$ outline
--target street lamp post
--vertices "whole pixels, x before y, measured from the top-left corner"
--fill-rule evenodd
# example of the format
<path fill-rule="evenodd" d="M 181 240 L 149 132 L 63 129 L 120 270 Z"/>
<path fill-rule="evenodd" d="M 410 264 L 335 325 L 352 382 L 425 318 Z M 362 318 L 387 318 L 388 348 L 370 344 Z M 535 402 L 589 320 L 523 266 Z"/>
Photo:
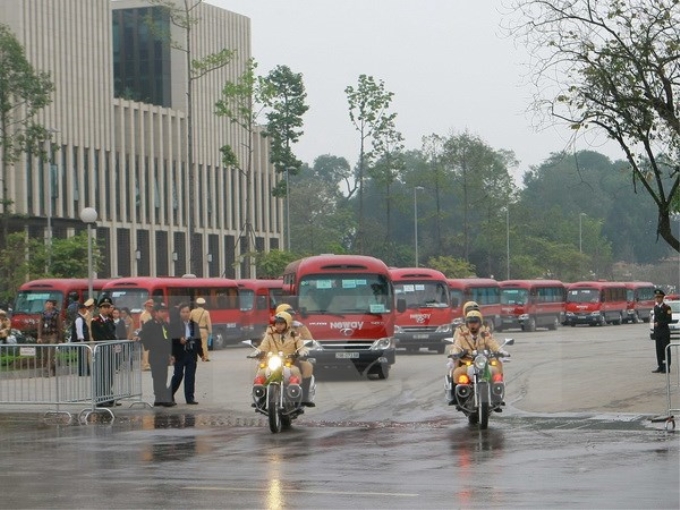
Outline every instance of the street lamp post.
<path fill-rule="evenodd" d="M 579 253 L 582 254 L 582 217 L 585 216 L 585 213 L 579 213 Z"/>
<path fill-rule="evenodd" d="M 59 131 L 51 128 L 46 131 L 49 133 L 49 138 L 45 138 L 45 162 L 46 174 L 48 182 L 47 189 L 47 203 L 46 214 L 47 216 L 46 263 L 48 274 L 51 269 L 52 247 L 53 232 L 52 227 L 52 210 L 53 190 L 52 167 L 52 146 L 51 139 L 53 133 L 57 133 Z"/>
<path fill-rule="evenodd" d="M 418 218 L 417 195 L 417 190 L 423 190 L 424 188 L 420 186 L 416 186 L 414 189 L 414 232 L 415 254 L 415 267 L 419 267 L 418 241 Z"/>
<path fill-rule="evenodd" d="M 87 224 L 88 262 L 88 297 L 93 299 L 93 265 L 92 242 L 92 224 L 96 222 L 97 218 L 97 212 L 94 208 L 86 207 L 80 211 L 80 219 Z"/>
<path fill-rule="evenodd" d="M 510 240 L 509 217 L 509 206 L 506 206 L 506 265 L 506 279 L 509 280 L 510 278 Z"/>

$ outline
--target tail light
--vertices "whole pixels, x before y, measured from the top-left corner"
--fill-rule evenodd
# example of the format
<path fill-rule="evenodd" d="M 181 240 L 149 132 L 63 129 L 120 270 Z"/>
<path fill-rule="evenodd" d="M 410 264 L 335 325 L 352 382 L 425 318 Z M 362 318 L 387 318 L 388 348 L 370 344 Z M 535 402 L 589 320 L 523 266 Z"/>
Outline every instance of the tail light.
<path fill-rule="evenodd" d="M 468 384 L 470 383 L 470 379 L 469 378 L 467 375 L 464 374 L 460 376 L 457 382 L 459 384 Z"/>

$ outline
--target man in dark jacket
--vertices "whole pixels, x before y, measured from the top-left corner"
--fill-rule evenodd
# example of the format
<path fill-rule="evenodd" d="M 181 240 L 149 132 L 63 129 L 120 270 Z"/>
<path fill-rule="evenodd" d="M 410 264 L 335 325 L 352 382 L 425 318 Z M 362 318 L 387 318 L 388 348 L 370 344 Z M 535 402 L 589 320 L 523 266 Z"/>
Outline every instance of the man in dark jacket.
<path fill-rule="evenodd" d="M 171 383 L 172 401 L 184 378 L 184 391 L 186 403 L 190 405 L 199 404 L 195 399 L 195 376 L 198 356 L 205 359 L 198 325 L 190 319 L 190 306 L 184 303 L 179 305 L 179 315 L 171 325 L 172 339 L 172 356 L 174 360 L 174 372 Z"/>
<path fill-rule="evenodd" d="M 176 404 L 172 400 L 171 392 L 167 385 L 168 367 L 171 360 L 172 343 L 167 321 L 167 306 L 161 303 L 153 305 L 152 318 L 143 324 L 140 334 L 140 338 L 145 349 L 149 350 L 149 360 L 153 382 L 155 400 L 154 406 L 172 407 Z"/>
<path fill-rule="evenodd" d="M 115 368 L 113 348 L 110 346 L 104 346 L 98 350 L 100 355 L 95 357 L 97 365 L 95 369 L 101 376 L 96 382 L 96 396 L 101 397 L 105 395 L 113 395 L 113 381 Z M 116 340 L 115 325 L 111 317 L 111 313 L 113 306 L 110 298 L 104 297 L 99 303 L 99 315 L 93 317 L 90 325 L 92 340 L 96 342 L 105 341 Z M 114 400 L 108 400 L 98 404 L 104 407 L 110 407 L 114 405 Z"/>
<path fill-rule="evenodd" d="M 670 342 L 670 324 L 672 320 L 672 311 L 669 305 L 664 302 L 665 293 L 659 288 L 654 291 L 655 300 L 654 313 L 654 329 L 653 329 L 655 341 L 657 364 L 657 369 L 652 373 L 664 373 L 669 370 L 671 361 L 670 352 L 668 354 L 668 366 L 666 366 L 666 348 Z"/>

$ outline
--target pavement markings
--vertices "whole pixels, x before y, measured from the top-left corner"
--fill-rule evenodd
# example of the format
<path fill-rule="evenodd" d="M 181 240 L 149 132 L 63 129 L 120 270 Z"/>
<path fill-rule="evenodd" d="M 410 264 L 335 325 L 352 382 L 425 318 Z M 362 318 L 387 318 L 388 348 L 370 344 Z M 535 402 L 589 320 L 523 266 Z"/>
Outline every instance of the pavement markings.
<path fill-rule="evenodd" d="M 281 489 L 282 493 L 312 494 L 316 495 L 363 496 L 375 496 L 382 497 L 389 496 L 405 498 L 412 498 L 419 497 L 419 494 L 411 493 L 375 492 L 339 491 L 308 490 L 287 489 Z M 187 486 L 182 489 L 196 491 L 249 492 L 268 493 L 272 490 L 265 488 L 222 487 L 207 486 L 201 487 L 191 486 Z"/>

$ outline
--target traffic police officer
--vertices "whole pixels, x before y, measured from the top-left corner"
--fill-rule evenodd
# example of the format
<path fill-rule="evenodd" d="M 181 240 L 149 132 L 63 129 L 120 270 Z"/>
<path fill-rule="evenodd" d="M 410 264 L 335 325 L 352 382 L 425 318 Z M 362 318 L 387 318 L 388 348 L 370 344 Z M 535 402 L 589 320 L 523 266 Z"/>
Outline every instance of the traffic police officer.
<path fill-rule="evenodd" d="M 670 306 L 664 302 L 665 293 L 659 288 L 654 291 L 655 300 L 654 313 L 654 328 L 653 330 L 655 342 L 657 363 L 657 369 L 652 373 L 665 373 L 670 367 L 671 360 L 669 351 L 668 355 L 668 366 L 666 366 L 666 348 L 670 342 L 670 330 L 669 325 L 672 320 L 672 311 Z"/>

